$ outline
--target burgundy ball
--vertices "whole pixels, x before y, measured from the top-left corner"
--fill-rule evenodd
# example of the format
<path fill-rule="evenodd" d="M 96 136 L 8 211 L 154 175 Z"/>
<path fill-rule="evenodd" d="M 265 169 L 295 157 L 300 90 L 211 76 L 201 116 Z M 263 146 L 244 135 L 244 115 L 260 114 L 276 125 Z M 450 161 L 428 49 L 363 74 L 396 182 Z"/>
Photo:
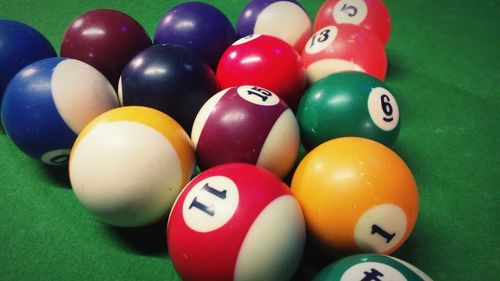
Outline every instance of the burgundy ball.
<path fill-rule="evenodd" d="M 226 163 L 237 162 L 253 164 L 266 168 L 282 178 L 290 171 L 297 157 L 300 143 L 300 135 L 296 119 L 291 109 L 276 95 L 270 91 L 260 87 L 252 86 L 239 86 L 225 89 L 211 97 L 198 112 L 192 128 L 191 138 L 195 146 L 198 164 L 203 169 Z"/>
<path fill-rule="evenodd" d="M 64 34 L 60 52 L 61 56 L 80 60 L 91 65 L 101 72 L 111 83 L 116 89 L 119 77 L 123 69 L 130 59 L 142 50 L 152 45 L 150 37 L 141 25 L 135 20 L 129 16 L 119 11 L 108 9 L 96 9 L 88 12 L 79 16 L 69 25 Z"/>

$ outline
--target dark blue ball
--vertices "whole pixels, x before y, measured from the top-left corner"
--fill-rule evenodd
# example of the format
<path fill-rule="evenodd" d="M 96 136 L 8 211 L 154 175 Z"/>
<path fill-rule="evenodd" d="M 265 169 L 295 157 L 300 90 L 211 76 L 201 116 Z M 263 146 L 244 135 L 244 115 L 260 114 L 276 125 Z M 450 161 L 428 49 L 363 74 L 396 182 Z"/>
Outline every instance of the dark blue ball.
<path fill-rule="evenodd" d="M 17 72 L 27 65 L 33 62 L 43 58 L 53 57 L 57 56 L 56 52 L 48 40 L 39 32 L 33 28 L 25 24 L 15 21 L 3 19 L 0 19 L 0 101 L 8 83 Z"/>
<path fill-rule="evenodd" d="M 204 59 L 211 68 L 215 70 L 219 60 L 223 53 L 233 42 L 237 40 L 237 35 L 229 19 L 218 9 L 208 4 L 199 2 L 188 2 L 177 5 L 165 13 L 157 27 L 154 38 L 154 44 L 160 44 L 165 43 L 179 45 L 187 48 Z"/>
<path fill-rule="evenodd" d="M 218 91 L 218 85 L 215 75 L 210 67 L 199 57 L 186 48 L 181 46 L 166 44 L 162 44 L 145 49 L 134 57 L 127 65 L 122 73 L 118 89 L 118 94 L 122 105 L 137 105 L 150 107 L 161 111 L 173 118 L 189 133 L 198 111 L 209 98 Z"/>

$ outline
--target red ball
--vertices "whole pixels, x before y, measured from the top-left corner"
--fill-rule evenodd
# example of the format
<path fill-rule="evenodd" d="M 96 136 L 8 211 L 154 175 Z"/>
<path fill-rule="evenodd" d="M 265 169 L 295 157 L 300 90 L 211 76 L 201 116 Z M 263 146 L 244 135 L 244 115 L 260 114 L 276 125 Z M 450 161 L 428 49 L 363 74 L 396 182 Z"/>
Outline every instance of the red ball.
<path fill-rule="evenodd" d="M 305 239 L 305 224 L 301 209 L 297 201 L 292 195 L 287 185 L 267 170 L 248 164 L 232 163 L 218 166 L 201 173 L 188 184 L 178 197 L 172 209 L 167 226 L 167 243 L 169 255 L 176 270 L 183 280 L 289 280 L 297 269 L 303 252 Z"/>
<path fill-rule="evenodd" d="M 384 46 L 389 39 L 391 30 L 391 23 L 389 11 L 382 0 L 327 0 L 321 7 L 316 15 L 316 18 L 314 24 L 314 31 L 317 31 L 329 25 L 346 24 L 352 24 L 360 26 L 375 33 Z"/>
<path fill-rule="evenodd" d="M 374 33 L 358 26 L 347 24 L 341 24 L 337 26 L 328 26 L 316 32 L 308 41 L 302 53 L 303 60 L 309 81 L 313 83 L 324 77 L 334 73 L 345 71 L 358 71 L 366 73 L 375 77 L 381 80 L 385 79 L 387 68 L 387 58 L 384 46 Z"/>
<path fill-rule="evenodd" d="M 222 89 L 235 86 L 252 85 L 263 87 L 275 93 L 289 105 L 293 109 L 295 108 L 306 87 L 306 79 L 305 70 L 300 55 L 289 44 L 282 40 L 272 36 L 255 34 L 250 36 L 244 37 L 232 44 L 225 52 L 219 62 L 216 75 Z"/>
<path fill-rule="evenodd" d="M 191 137 L 196 149 L 197 161 L 199 166 L 204 169 L 225 163 L 238 162 L 253 164 L 263 167 L 281 177 L 286 176 L 293 166 L 297 158 L 300 142 L 300 133 L 296 118 L 293 113 L 284 102 L 280 100 L 278 96 L 268 90 L 255 86 L 241 86 L 237 88 L 232 87 L 219 92 L 208 100 L 199 111 L 194 122 Z"/>
<path fill-rule="evenodd" d="M 96 9 L 88 12 L 79 16 L 69 25 L 64 34 L 60 52 L 61 56 L 76 59 L 87 63 L 91 65 L 101 72 L 111 83 L 116 89 L 118 84 L 119 77 L 126 64 L 138 53 L 142 50 L 152 45 L 149 35 L 139 23 L 129 16 L 116 10 L 104 9 Z"/>

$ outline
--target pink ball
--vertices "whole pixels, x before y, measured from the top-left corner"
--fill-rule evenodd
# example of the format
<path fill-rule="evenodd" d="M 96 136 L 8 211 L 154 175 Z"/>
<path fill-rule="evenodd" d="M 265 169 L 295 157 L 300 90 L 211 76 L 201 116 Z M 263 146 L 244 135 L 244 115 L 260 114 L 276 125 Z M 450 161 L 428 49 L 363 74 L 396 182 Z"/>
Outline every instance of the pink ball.
<path fill-rule="evenodd" d="M 359 26 L 347 24 L 341 24 L 336 26 L 328 26 L 316 32 L 308 41 L 302 53 L 303 60 L 309 81 L 313 83 L 331 74 L 344 71 L 358 71 L 366 73 L 384 81 L 387 70 L 387 57 L 384 47 L 375 34 Z"/>
<path fill-rule="evenodd" d="M 383 44 L 384 46 L 389 39 L 391 30 L 391 23 L 389 11 L 382 0 L 327 0 L 321 7 L 317 13 L 314 24 L 314 31 L 317 31 L 329 25 L 348 24 L 356 25 L 364 28 L 376 34 Z"/>

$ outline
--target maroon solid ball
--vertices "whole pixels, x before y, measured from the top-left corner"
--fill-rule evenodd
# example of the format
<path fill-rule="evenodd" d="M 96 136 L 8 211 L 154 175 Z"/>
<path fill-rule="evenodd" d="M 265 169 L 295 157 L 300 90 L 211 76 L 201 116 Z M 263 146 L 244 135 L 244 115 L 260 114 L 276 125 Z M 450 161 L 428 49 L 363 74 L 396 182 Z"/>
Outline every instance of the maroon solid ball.
<path fill-rule="evenodd" d="M 130 59 L 142 50 L 152 45 L 150 37 L 141 25 L 135 20 L 129 16 L 116 10 L 104 9 L 96 9 L 88 12 L 77 17 L 69 26 L 64 34 L 60 52 L 61 56 L 80 60 L 93 66 L 106 76 L 113 86 L 117 87 L 119 77 L 123 69 Z"/>

